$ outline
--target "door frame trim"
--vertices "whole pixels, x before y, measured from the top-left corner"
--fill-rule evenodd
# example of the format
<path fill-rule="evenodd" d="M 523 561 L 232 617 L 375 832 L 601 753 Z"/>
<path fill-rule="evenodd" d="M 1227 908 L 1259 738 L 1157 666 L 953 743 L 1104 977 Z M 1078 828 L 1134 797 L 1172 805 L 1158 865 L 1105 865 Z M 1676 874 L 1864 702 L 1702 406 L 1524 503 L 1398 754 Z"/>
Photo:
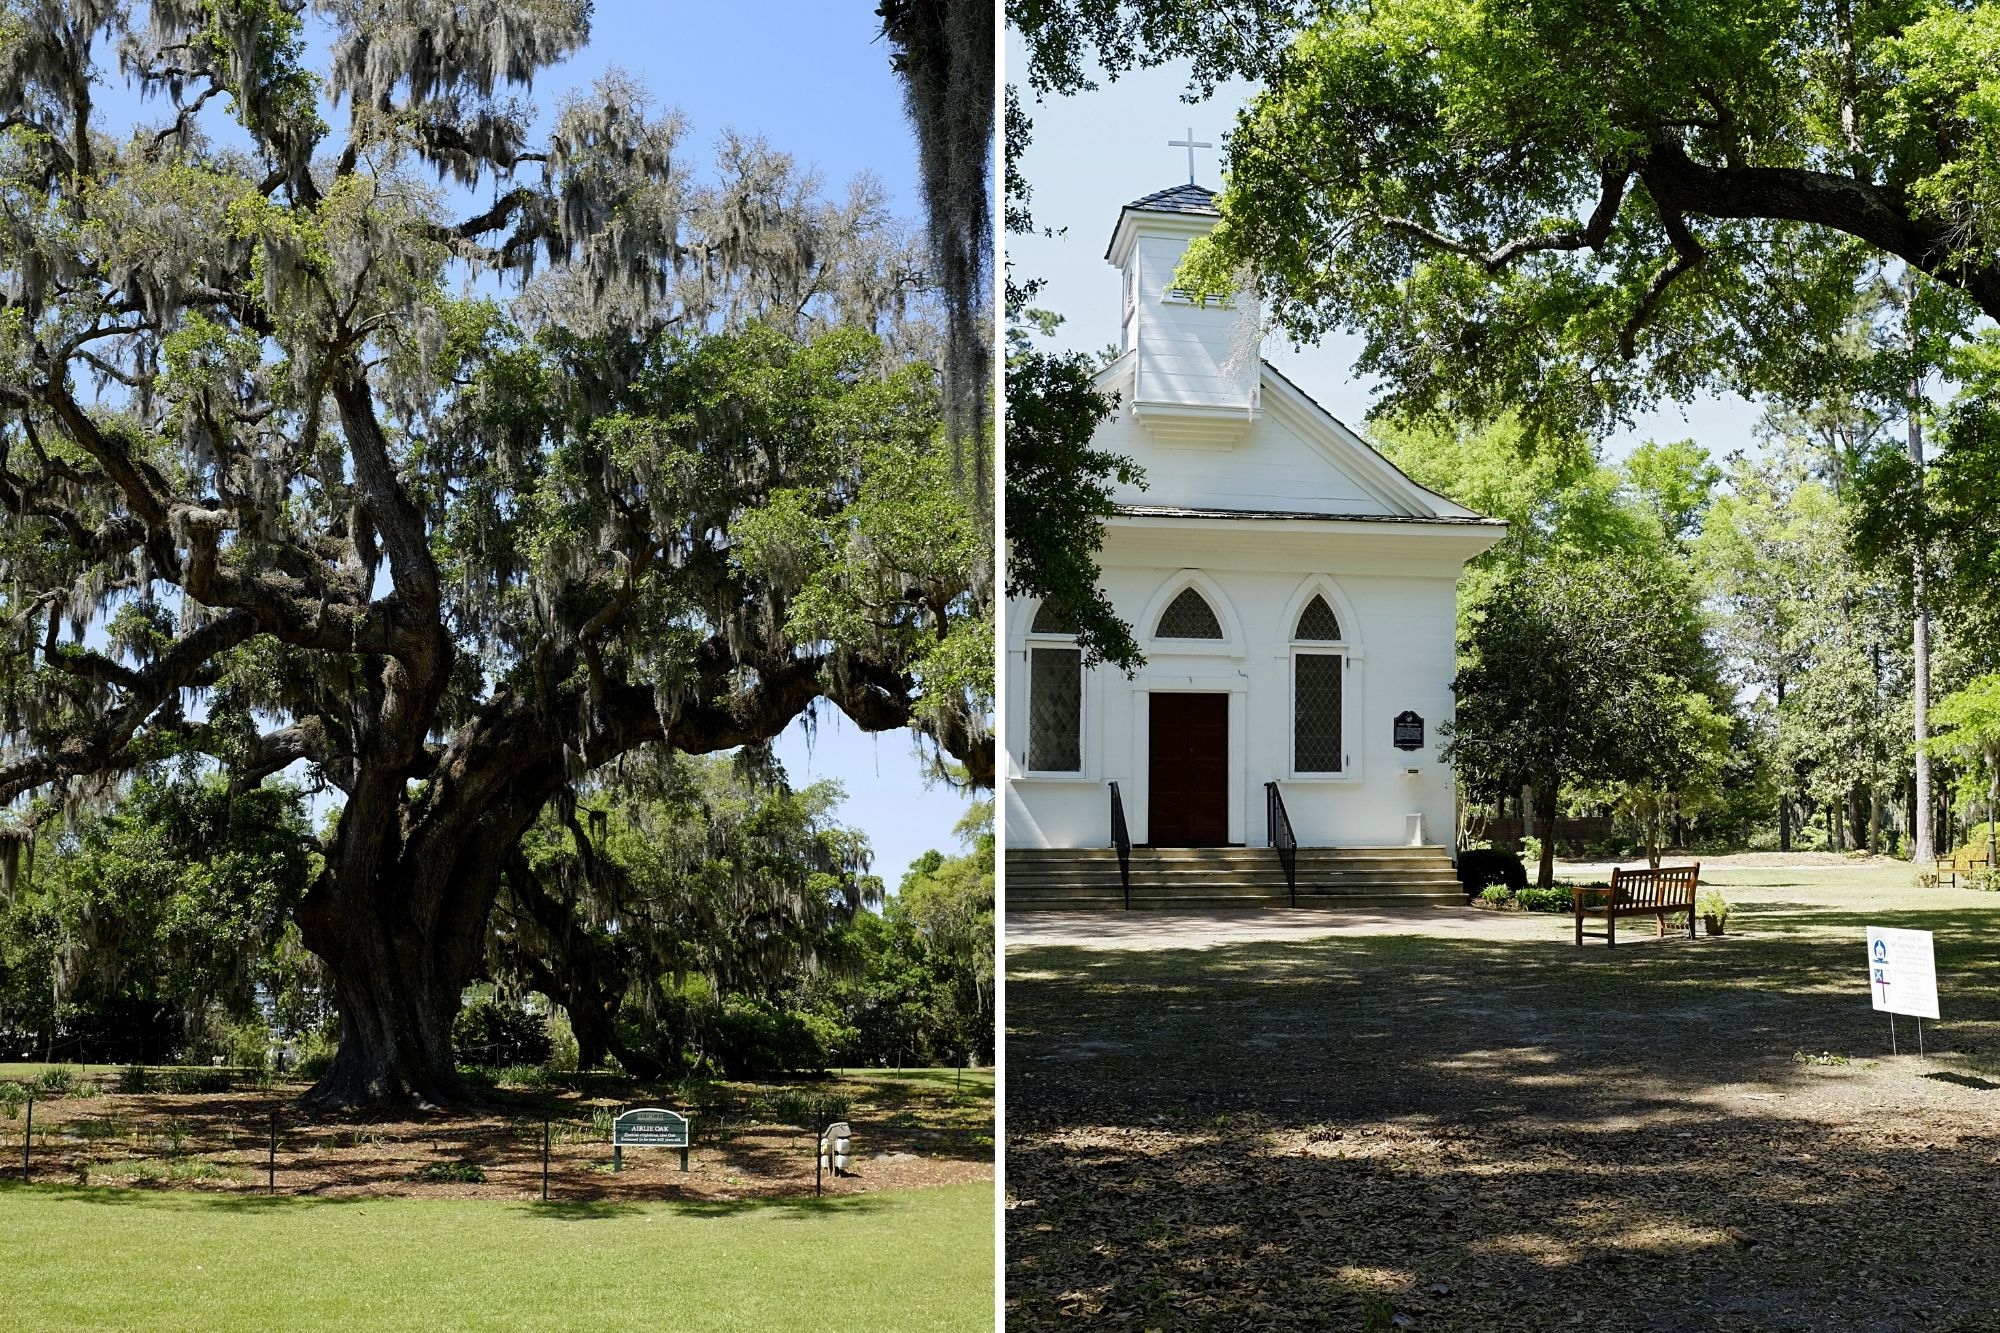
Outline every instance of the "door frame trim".
<path fill-rule="evenodd" d="M 1247 736 L 1249 680 L 1240 672 L 1228 675 L 1142 674 L 1133 680 L 1132 688 L 1143 714 L 1134 718 L 1132 768 L 1136 790 L 1125 804 L 1134 843 L 1150 843 L 1150 695 L 1154 693 L 1223 693 L 1228 695 L 1228 726 L 1226 844 L 1245 845 L 1247 822 Z"/>

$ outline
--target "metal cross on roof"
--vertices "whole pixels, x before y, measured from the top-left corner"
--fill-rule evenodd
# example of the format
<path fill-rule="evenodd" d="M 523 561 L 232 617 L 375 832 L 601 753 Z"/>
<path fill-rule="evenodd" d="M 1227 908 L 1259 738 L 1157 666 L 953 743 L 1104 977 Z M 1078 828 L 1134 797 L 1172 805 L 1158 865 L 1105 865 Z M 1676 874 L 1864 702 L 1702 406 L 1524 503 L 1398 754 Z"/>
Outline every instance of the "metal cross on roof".
<path fill-rule="evenodd" d="M 1169 141 L 1169 146 L 1184 147 L 1188 149 L 1189 185 L 1195 184 L 1195 173 L 1194 150 L 1198 148 L 1213 148 L 1213 144 L 1209 142 L 1193 141 L 1192 136 L 1192 127 L 1187 130 L 1187 139 L 1178 141 Z"/>

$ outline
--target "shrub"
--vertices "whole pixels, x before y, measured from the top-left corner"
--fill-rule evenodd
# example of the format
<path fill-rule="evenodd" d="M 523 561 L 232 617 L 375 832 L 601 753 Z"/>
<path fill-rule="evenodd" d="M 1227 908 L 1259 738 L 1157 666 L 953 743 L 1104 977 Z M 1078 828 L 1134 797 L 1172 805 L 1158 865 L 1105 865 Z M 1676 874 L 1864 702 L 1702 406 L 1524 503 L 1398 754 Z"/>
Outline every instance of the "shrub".
<path fill-rule="evenodd" d="M 576 1073 L 580 1063 L 580 1048 L 567 1013 L 559 1008 L 549 1014 L 546 1025 L 551 1041 L 551 1054 L 546 1063 L 547 1070 L 554 1073 Z"/>
<path fill-rule="evenodd" d="M 486 1179 L 485 1171 L 476 1163 L 461 1162 L 435 1162 L 424 1165 L 411 1174 L 411 1180 L 432 1183 L 483 1183 Z"/>
<path fill-rule="evenodd" d="M 453 1024 L 453 1044 L 459 1063 L 499 1068 L 545 1064 L 551 1058 L 553 1047 L 545 1018 L 521 1007 L 485 999 L 464 1007 Z"/>
<path fill-rule="evenodd" d="M 127 1094 L 143 1094 L 153 1090 L 153 1081 L 144 1065 L 127 1065 L 119 1072 L 117 1088 L 119 1092 Z"/>
<path fill-rule="evenodd" d="M 785 1089 L 758 1099 L 752 1105 L 753 1114 L 766 1121 L 816 1129 L 830 1122 L 846 1118 L 851 1110 L 851 1099 L 841 1094 L 793 1089 Z"/>
<path fill-rule="evenodd" d="M 0 1113 L 4 1113 L 9 1120 L 19 1117 L 21 1110 L 29 1094 L 29 1089 L 25 1084 L 14 1081 L 0 1081 Z"/>
<path fill-rule="evenodd" d="M 337 1039 L 323 1032 L 310 1032 L 301 1036 L 297 1043 L 298 1058 L 295 1068 L 296 1075 L 303 1080 L 317 1081 L 329 1071 L 338 1048 Z"/>
<path fill-rule="evenodd" d="M 553 1079 L 550 1071 L 543 1065 L 514 1065 L 492 1071 L 494 1081 L 500 1086 L 522 1087 L 539 1090 L 551 1086 Z"/>
<path fill-rule="evenodd" d="M 1526 867 L 1521 857 L 1512 853 L 1488 849 L 1471 849 L 1459 852 L 1456 875 L 1469 898 L 1490 886 L 1503 885 L 1510 891 L 1517 893 L 1527 885 Z"/>
<path fill-rule="evenodd" d="M 1984 854 L 1990 847 L 1991 825 L 1984 823 L 1968 826 L 1956 851 L 1970 851 L 1976 854 Z"/>
<path fill-rule="evenodd" d="M 1506 904 L 1513 895 L 1504 885 L 1490 885 L 1480 890 L 1478 896 L 1482 901 L 1496 905 Z"/>
<path fill-rule="evenodd" d="M 1567 912 L 1572 910 L 1572 896 L 1567 888 L 1553 887 L 1548 889 L 1534 888 L 1524 889 L 1514 896 L 1522 910 L 1548 912 Z"/>
<path fill-rule="evenodd" d="M 262 1071 L 268 1066 L 271 1050 L 271 1034 L 267 1025 L 260 1020 L 231 1025 L 224 1033 L 223 1054 L 228 1064 L 250 1071 Z"/>
<path fill-rule="evenodd" d="M 48 1098 L 58 1098 L 77 1092 L 82 1086 L 84 1081 L 80 1070 L 65 1066 L 52 1066 L 42 1070 L 35 1079 L 33 1086 L 37 1096 Z"/>
<path fill-rule="evenodd" d="M 1962 877 L 1966 887 L 1982 891 L 1993 891 L 2000 890 L 2000 872 L 1992 868 L 1979 868 Z"/>
<path fill-rule="evenodd" d="M 762 999 L 740 996 L 728 996 L 716 1021 L 717 1037 L 713 1048 L 730 1076 L 741 1077 L 820 1069 L 826 1066 L 826 1054 L 809 1023 L 798 1013 L 782 1010 Z"/>

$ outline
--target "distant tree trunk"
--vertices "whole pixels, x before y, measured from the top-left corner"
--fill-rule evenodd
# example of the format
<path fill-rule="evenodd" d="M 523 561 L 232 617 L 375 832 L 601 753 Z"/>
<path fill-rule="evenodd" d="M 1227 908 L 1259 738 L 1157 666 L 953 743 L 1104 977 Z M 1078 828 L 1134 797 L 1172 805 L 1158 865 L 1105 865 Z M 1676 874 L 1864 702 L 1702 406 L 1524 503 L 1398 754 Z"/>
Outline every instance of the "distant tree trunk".
<path fill-rule="evenodd" d="M 1996 828 L 1996 809 L 2000 807 L 2000 745 L 1987 747 L 1986 756 L 1989 779 L 1987 798 L 1986 820 L 1988 837 L 1989 865 L 2000 865 L 2000 828 Z"/>
<path fill-rule="evenodd" d="M 1912 575 L 1913 622 L 1912 633 L 1913 678 L 1912 689 L 1913 719 L 1916 841 L 1912 851 L 1913 862 L 1924 863 L 1934 857 L 1936 848 L 1931 836 L 1933 799 L 1931 758 L 1927 751 L 1930 672 L 1925 554 L 1920 542 L 1914 545 Z M 1922 503 L 1924 448 L 1918 405 L 1924 396 L 1921 377 L 1913 374 L 1908 419 L 1908 446 L 1918 504 Z M 1916 276 L 1908 274 L 1910 302 L 1914 304 Z"/>
<path fill-rule="evenodd" d="M 507 858 L 507 881 L 511 910 L 531 920 L 545 938 L 548 948 L 523 950 L 513 961 L 535 988 L 563 1007 L 578 1043 L 579 1069 L 600 1068 L 614 1055 L 626 1072 L 641 1078 L 658 1078 L 667 1071 L 663 1061 L 623 1040 L 616 1021 L 627 992 L 631 967 L 596 935 L 578 929 L 572 905 L 555 897 L 536 876 L 517 847 Z M 595 854 L 572 816 L 568 821 L 588 861 Z"/>
<path fill-rule="evenodd" d="M 1782 853 L 1792 851 L 1792 808 L 1787 774 L 1779 774 L 1778 824 L 1779 849 Z M 1781 711 L 1785 696 L 1786 684 L 1785 678 L 1781 675 L 1774 680 L 1774 691 L 1777 708 Z"/>
<path fill-rule="evenodd" d="M 1872 855 L 1880 852 L 1880 833 L 1882 822 L 1882 796 L 1879 784 L 1871 783 L 1869 787 L 1869 818 L 1866 848 Z"/>
<path fill-rule="evenodd" d="M 1554 883 L 1555 830 L 1560 785 L 1553 779 L 1549 779 L 1537 794 L 1540 813 L 1541 849 L 1537 879 L 1538 888 L 1552 888 Z"/>

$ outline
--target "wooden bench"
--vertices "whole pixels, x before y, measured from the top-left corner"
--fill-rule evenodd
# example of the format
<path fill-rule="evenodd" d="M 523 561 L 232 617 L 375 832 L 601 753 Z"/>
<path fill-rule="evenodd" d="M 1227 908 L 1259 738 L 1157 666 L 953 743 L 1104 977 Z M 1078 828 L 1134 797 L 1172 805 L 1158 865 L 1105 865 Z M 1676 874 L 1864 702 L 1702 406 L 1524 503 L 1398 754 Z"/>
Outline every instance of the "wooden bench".
<path fill-rule="evenodd" d="M 1657 937 L 1664 938 L 1667 915 L 1686 912 L 1690 939 L 1695 935 L 1694 908 L 1700 863 L 1687 866 L 1635 870 L 1614 868 L 1609 889 L 1582 886 L 1572 890 L 1575 925 L 1575 943 L 1580 947 L 1584 940 L 1584 917 L 1601 914 L 1606 920 L 1606 947 L 1615 947 L 1615 922 L 1620 916 L 1651 915 L 1656 918 Z M 1586 895 L 1596 895 L 1604 900 L 1596 903 L 1586 903 Z"/>
<path fill-rule="evenodd" d="M 1976 871 L 1993 868 L 1990 848 L 1964 848 L 1949 856 L 1937 857 L 1935 864 L 1935 873 L 1940 884 L 1948 882 L 1956 888 L 1959 875 L 1969 875 Z"/>

